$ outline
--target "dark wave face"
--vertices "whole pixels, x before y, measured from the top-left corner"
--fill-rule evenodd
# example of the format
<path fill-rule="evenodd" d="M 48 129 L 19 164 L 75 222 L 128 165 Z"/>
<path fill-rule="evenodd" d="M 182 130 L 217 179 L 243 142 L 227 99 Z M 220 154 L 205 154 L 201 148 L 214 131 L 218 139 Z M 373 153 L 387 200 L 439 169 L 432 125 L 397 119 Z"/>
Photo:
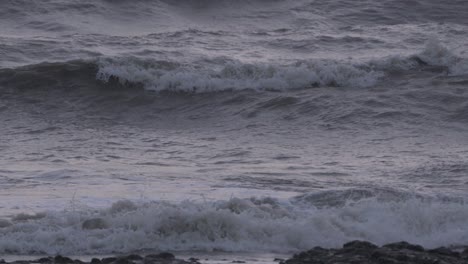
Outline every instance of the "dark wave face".
<path fill-rule="evenodd" d="M 383 127 L 401 123 L 430 125 L 444 122 L 463 125 L 468 117 L 466 109 L 468 98 L 463 90 L 468 78 L 467 74 L 457 74 L 465 65 L 463 59 L 455 57 L 442 47 L 429 45 L 424 52 L 406 58 L 398 57 L 389 57 L 379 61 L 374 60 L 359 64 L 334 61 L 306 61 L 291 65 L 243 64 L 239 62 L 223 61 L 212 70 L 201 66 L 196 67 L 168 61 L 140 60 L 134 58 L 106 59 L 95 61 L 74 61 L 38 64 L 0 70 L 0 84 L 5 102 L 33 100 L 25 98 L 35 98 L 35 107 L 47 112 L 53 117 L 55 111 L 77 111 L 75 118 L 85 120 L 89 112 L 102 113 L 116 112 L 115 121 L 123 117 L 127 122 L 143 124 L 174 115 L 188 119 L 216 118 L 221 120 L 226 117 L 245 119 L 273 118 L 287 120 L 314 120 L 313 125 L 346 127 L 356 130 L 366 129 L 373 124 Z M 444 50 L 443 58 L 428 57 L 434 52 L 431 48 Z M 75 100 L 72 109 L 63 101 Z M 147 117 L 144 113 L 151 113 L 152 117 Z"/>
<path fill-rule="evenodd" d="M 0 0 L 0 245 L 0 254 L 108 254 L 166 250 L 173 251 L 287 253 L 319 246 L 332 248 L 356 239 L 382 244 L 404 240 L 428 247 L 468 245 L 467 217 L 468 155 L 468 5 L 466 1 L 404 0 L 130 0 Z"/>

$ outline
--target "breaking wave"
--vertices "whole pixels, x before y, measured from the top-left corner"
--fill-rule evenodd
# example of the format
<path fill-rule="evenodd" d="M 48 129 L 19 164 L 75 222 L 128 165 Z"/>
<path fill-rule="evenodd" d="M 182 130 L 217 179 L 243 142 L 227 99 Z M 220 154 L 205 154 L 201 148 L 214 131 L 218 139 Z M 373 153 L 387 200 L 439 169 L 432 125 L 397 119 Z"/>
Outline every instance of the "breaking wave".
<path fill-rule="evenodd" d="M 95 86 L 97 80 L 111 86 L 128 87 L 140 87 L 151 91 L 188 92 L 215 92 L 219 91 L 252 89 L 257 90 L 285 90 L 332 86 L 345 87 L 371 87 L 388 78 L 390 72 L 403 72 L 413 70 L 422 71 L 429 67 L 431 72 L 436 68 L 436 74 L 459 75 L 465 75 L 468 71 L 468 60 L 455 55 L 435 41 L 430 41 L 422 52 L 408 56 L 391 56 L 379 59 L 373 59 L 366 62 L 354 63 L 346 61 L 318 60 L 312 61 L 301 61 L 288 65 L 258 64 L 248 64 L 222 58 L 208 62 L 204 61 L 191 64 L 184 64 L 167 61 L 144 60 L 135 58 L 102 58 L 95 62 L 73 61 L 58 63 L 47 63 L 16 68 L 0 70 L 0 85 L 7 87 L 17 87 L 66 86 L 72 83 L 80 83 L 84 85 Z"/>
<path fill-rule="evenodd" d="M 282 90 L 329 86 L 356 86 L 367 87 L 375 84 L 382 75 L 381 73 L 352 65 L 341 64 L 336 62 L 299 62 L 293 65 L 281 66 L 262 64 L 245 64 L 238 62 L 230 62 L 217 69 L 198 68 L 191 66 L 178 65 L 170 69 L 165 69 L 157 62 L 152 63 L 136 61 L 129 62 L 127 61 L 103 61 L 99 63 L 98 79 L 107 82 L 114 78 L 123 84 L 128 83 L 141 83 L 147 90 L 162 91 L 207 92 L 215 91 L 248 89 L 263 90 Z"/>
<path fill-rule="evenodd" d="M 278 200 L 270 197 L 245 199 L 233 198 L 226 201 L 201 202 L 188 201 L 177 203 L 158 201 L 139 203 L 128 201 L 120 201 L 105 209 L 87 208 L 76 206 L 60 212 L 50 212 L 34 215 L 23 214 L 10 220 L 0 220 L 0 253 L 30 254 L 34 253 L 55 254 L 93 254 L 124 253 L 145 250 L 198 251 L 217 251 L 240 252 L 262 251 L 287 253 L 292 251 L 309 249 L 314 246 L 337 247 L 350 240 L 362 239 L 381 244 L 403 240 L 429 247 L 468 244 L 468 229 L 466 222 L 468 215 L 468 205 L 462 200 L 453 199 L 425 198 L 406 195 L 397 199 L 386 199 L 387 192 L 384 196 L 371 195 L 367 192 L 349 190 L 332 194 L 335 198 L 344 201 L 338 204 L 333 202 L 327 206 L 315 206 L 312 200 L 320 200 L 324 197 L 330 197 L 330 191 L 323 193 L 313 193 L 287 200 Z"/>

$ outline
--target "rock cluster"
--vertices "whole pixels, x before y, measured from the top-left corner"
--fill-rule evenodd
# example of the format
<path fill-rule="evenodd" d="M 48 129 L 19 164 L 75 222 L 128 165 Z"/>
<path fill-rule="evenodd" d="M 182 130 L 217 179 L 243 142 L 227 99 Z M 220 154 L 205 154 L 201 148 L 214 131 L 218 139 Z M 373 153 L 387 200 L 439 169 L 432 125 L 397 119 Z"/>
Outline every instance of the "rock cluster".
<path fill-rule="evenodd" d="M 26 261 L 21 260 L 17 261 L 10 262 L 7 264 L 201 264 L 195 260 L 197 259 L 191 259 L 188 261 L 176 259 L 174 255 L 170 253 L 161 253 L 157 254 L 142 256 L 135 254 L 124 256 L 101 258 L 103 259 L 94 258 L 89 262 L 85 262 L 81 260 L 68 258 L 60 255 L 53 257 L 47 257 L 34 260 Z M 0 260 L 0 264 L 3 263 L 8 263 L 3 260 Z"/>
<path fill-rule="evenodd" d="M 444 247 L 428 250 L 418 245 L 410 244 L 406 242 L 401 242 L 389 244 L 379 247 L 371 243 L 363 241 L 353 241 L 345 244 L 342 249 L 325 249 L 320 247 L 316 247 L 308 251 L 302 252 L 285 261 L 280 264 L 373 264 L 468 264 L 468 249 L 462 252 L 457 252 Z"/>
<path fill-rule="evenodd" d="M 273 261 L 282 264 L 468 264 L 468 247 L 463 251 L 454 251 L 448 248 L 443 247 L 434 249 L 426 250 L 422 246 L 410 244 L 406 242 L 401 242 L 389 244 L 379 247 L 371 243 L 363 241 L 353 241 L 345 244 L 341 249 L 327 249 L 318 247 L 296 254 L 288 260 L 276 259 Z M 103 259 L 93 258 L 91 261 L 87 262 L 58 255 L 54 257 L 46 257 L 34 260 L 6 262 L 0 259 L 0 264 L 202 264 L 195 258 L 191 258 L 187 260 L 176 259 L 173 254 L 165 252 L 166 253 L 152 254 L 144 256 L 135 254 L 123 256 L 101 258 Z M 230 263 L 246 263 L 243 261 L 233 261 Z"/>

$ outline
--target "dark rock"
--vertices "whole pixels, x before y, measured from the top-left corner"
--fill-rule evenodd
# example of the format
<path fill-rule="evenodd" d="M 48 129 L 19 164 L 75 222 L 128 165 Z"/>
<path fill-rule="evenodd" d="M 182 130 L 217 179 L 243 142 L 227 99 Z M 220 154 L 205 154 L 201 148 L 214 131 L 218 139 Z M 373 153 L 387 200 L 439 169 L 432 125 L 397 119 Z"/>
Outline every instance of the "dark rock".
<path fill-rule="evenodd" d="M 358 248 L 369 249 L 373 249 L 378 248 L 377 246 L 369 242 L 365 241 L 362 241 L 356 240 L 347 243 L 343 245 L 343 248 Z"/>
<path fill-rule="evenodd" d="M 398 254 L 395 254 L 394 257 L 396 260 L 401 261 L 407 261 L 411 260 L 411 257 L 406 254 L 402 253 Z"/>
<path fill-rule="evenodd" d="M 34 261 L 34 262 L 41 263 L 49 263 L 53 262 L 53 258 L 51 257 L 43 257 L 45 258 L 41 258 Z"/>
<path fill-rule="evenodd" d="M 423 246 L 410 244 L 409 243 L 402 241 L 404 242 L 400 242 L 388 244 L 383 246 L 384 247 L 396 250 L 406 249 L 409 250 L 423 252 L 424 250 Z"/>
<path fill-rule="evenodd" d="M 274 258 L 274 260 L 272 261 L 277 262 L 284 262 L 284 259 L 280 258 Z"/>
<path fill-rule="evenodd" d="M 328 250 L 321 247 L 314 247 L 314 248 L 308 251 L 307 250 L 307 254 L 311 255 L 315 255 L 317 254 L 319 255 L 324 253 L 328 251 Z"/>
<path fill-rule="evenodd" d="M 326 254 L 324 255 L 328 254 L 328 250 L 320 247 L 314 247 L 314 248 L 308 251 L 299 253 L 293 256 L 296 258 L 308 259 L 309 258 L 314 258 L 318 257 L 319 259 L 322 255 Z M 280 261 L 283 262 L 284 262 L 284 260 Z"/>
<path fill-rule="evenodd" d="M 0 264 L 89 264 L 146 264 L 199 264 L 198 259 L 192 258 L 190 262 L 178 259 L 177 260 L 173 254 L 166 252 L 157 254 L 149 255 L 144 258 L 141 256 L 134 254 L 125 256 L 102 258 L 104 259 L 93 258 L 90 262 L 86 262 L 77 259 L 73 260 L 70 258 L 59 255 L 55 257 L 47 257 L 35 260 L 19 260 L 11 262 L 6 262 L 2 259 L 0 259 Z"/>
<path fill-rule="evenodd" d="M 129 260 L 125 258 L 118 258 L 117 260 L 112 263 L 117 264 L 133 264 L 133 261 Z"/>
<path fill-rule="evenodd" d="M 354 241 L 345 244 L 341 249 L 325 249 L 317 247 L 310 250 L 296 254 L 292 258 L 280 263 L 285 264 L 326 264 L 330 263 L 341 264 L 437 264 L 468 264 L 468 256 L 463 255 L 446 248 L 440 248 L 426 251 L 420 246 L 411 244 L 404 242 L 395 243 L 379 247 L 370 243 L 361 241 Z"/>
<path fill-rule="evenodd" d="M 449 248 L 443 247 L 439 247 L 439 248 L 428 250 L 428 252 L 442 255 L 458 257 L 459 255 L 459 253 L 451 250 Z"/>
<path fill-rule="evenodd" d="M 96 258 L 92 258 L 91 262 L 89 263 L 92 264 L 101 264 L 102 263 L 100 259 Z"/>
<path fill-rule="evenodd" d="M 189 262 L 178 260 L 176 260 L 174 255 L 172 253 L 166 252 L 161 252 L 163 253 L 155 254 L 151 254 L 146 256 L 143 261 L 143 264 L 157 264 L 170 262 L 174 264 L 177 263 L 191 263 Z"/>
<path fill-rule="evenodd" d="M 351 242 L 344 244 L 342 249 L 337 250 L 337 254 L 342 255 L 344 259 L 346 255 L 352 255 L 361 258 L 364 256 L 366 257 L 370 257 L 374 251 L 374 250 L 378 248 L 377 246 L 371 243 L 364 241 L 351 241 Z M 320 254 L 327 254 L 329 253 L 323 252 Z M 355 260 L 357 261 L 361 261 L 360 258 L 359 260 Z"/>
<path fill-rule="evenodd" d="M 10 262 L 10 264 L 30 264 L 31 262 L 32 261 L 18 260 L 16 261 Z"/>
<path fill-rule="evenodd" d="M 467 258 L 468 256 L 468 247 L 464 249 L 461 253 L 461 254 L 466 256 Z"/>
<path fill-rule="evenodd" d="M 54 262 L 57 263 L 62 264 L 69 263 L 73 263 L 73 260 L 67 257 L 64 257 L 60 255 L 58 255 L 54 258 Z"/>
<path fill-rule="evenodd" d="M 112 257 L 107 257 L 109 258 L 104 258 L 100 261 L 104 264 L 107 264 L 115 262 L 117 259 L 118 258 Z"/>
<path fill-rule="evenodd" d="M 296 254 L 291 258 L 284 261 L 278 258 L 273 259 L 283 264 L 384 264 L 468 264 L 468 249 L 463 253 L 459 253 L 444 247 L 429 250 L 425 250 L 420 246 L 410 244 L 406 242 L 393 243 L 380 247 L 364 241 L 352 241 L 342 246 L 344 247 L 337 249 L 326 249 L 318 247 Z M 164 251 L 163 253 L 148 255 L 144 258 L 138 255 L 132 255 L 99 259 L 95 258 L 91 260 L 90 264 L 196 264 L 200 264 L 196 258 L 191 258 L 187 261 L 176 259 L 174 255 Z M 79 260 L 74 260 L 59 255 L 54 258 L 44 258 L 33 261 L 15 261 L 6 264 L 32 264 L 36 263 L 45 264 L 86 264 Z M 230 260 L 234 263 L 245 263 L 244 261 L 236 260 Z M 0 260 L 0 264 L 5 264 L 5 261 Z"/>
<path fill-rule="evenodd" d="M 135 254 L 130 254 L 132 255 L 125 256 L 125 259 L 133 261 L 138 261 L 143 260 L 143 257 L 139 255 Z"/>
<path fill-rule="evenodd" d="M 157 259 L 164 259 L 171 260 L 175 259 L 175 257 L 172 253 L 166 252 L 161 252 L 163 253 L 155 254 L 147 255 L 146 258 Z"/>
<path fill-rule="evenodd" d="M 163 252 L 159 254 L 158 253 L 159 258 L 166 259 L 175 259 L 175 256 L 171 253 L 167 252 Z"/>

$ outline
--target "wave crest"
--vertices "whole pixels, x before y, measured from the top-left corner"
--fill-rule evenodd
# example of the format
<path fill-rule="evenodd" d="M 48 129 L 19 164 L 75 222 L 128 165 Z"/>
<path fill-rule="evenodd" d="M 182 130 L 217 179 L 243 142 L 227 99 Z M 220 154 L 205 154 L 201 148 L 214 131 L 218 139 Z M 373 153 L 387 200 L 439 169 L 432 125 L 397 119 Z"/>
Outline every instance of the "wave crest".
<path fill-rule="evenodd" d="M 429 66 L 442 68 L 440 70 L 452 75 L 463 75 L 468 73 L 468 60 L 458 57 L 436 41 L 429 41 L 422 52 L 408 56 L 393 56 L 357 63 L 342 61 L 323 60 L 301 61 L 288 65 L 260 64 L 249 64 L 220 58 L 217 65 L 210 64 L 206 65 L 202 62 L 198 62 L 191 65 L 131 58 L 111 58 L 103 59 L 98 62 L 99 68 L 96 79 L 106 82 L 110 80 L 118 80 L 121 84 L 138 83 L 149 90 L 160 91 L 207 92 L 217 91 L 250 89 L 259 90 L 288 90 L 330 86 L 349 87 L 369 87 L 377 85 L 386 76 L 386 72 L 414 70 Z"/>
<path fill-rule="evenodd" d="M 398 55 L 375 59 L 364 62 L 358 62 L 334 60 L 323 60 L 301 61 L 286 65 L 261 63 L 251 64 L 224 58 L 220 58 L 189 63 L 179 63 L 171 61 L 159 61 L 132 57 L 102 58 L 95 61 L 74 61 L 36 64 L 10 69 L 0 69 L 0 85 L 12 88 L 37 89 L 49 87 L 87 86 L 92 88 L 106 82 L 106 88 L 117 86 L 139 87 L 158 92 L 164 91 L 175 92 L 214 92 L 230 90 L 242 90 L 246 89 L 283 91 L 316 87 L 371 87 L 380 85 L 382 81 L 393 76 L 388 73 L 397 72 L 404 74 L 408 72 L 416 73 L 427 70 L 430 74 L 461 75 L 468 75 L 468 59 L 457 56 L 448 49 L 437 42 L 430 41 L 422 52 L 407 56 Z"/>
<path fill-rule="evenodd" d="M 157 91 L 211 92 L 215 91 L 248 89 L 263 90 L 278 90 L 299 89 L 322 86 L 358 86 L 367 87 L 375 84 L 382 74 L 363 67 L 343 64 L 333 61 L 299 62 L 292 65 L 283 66 L 263 64 L 246 64 L 239 62 L 229 62 L 214 69 L 202 66 L 180 65 L 170 68 L 160 67 L 161 63 L 144 61 L 123 59 L 108 59 L 99 61 L 99 69 L 96 79 L 107 82 L 113 78 L 117 78 L 120 83 L 141 83 L 147 89 Z"/>

